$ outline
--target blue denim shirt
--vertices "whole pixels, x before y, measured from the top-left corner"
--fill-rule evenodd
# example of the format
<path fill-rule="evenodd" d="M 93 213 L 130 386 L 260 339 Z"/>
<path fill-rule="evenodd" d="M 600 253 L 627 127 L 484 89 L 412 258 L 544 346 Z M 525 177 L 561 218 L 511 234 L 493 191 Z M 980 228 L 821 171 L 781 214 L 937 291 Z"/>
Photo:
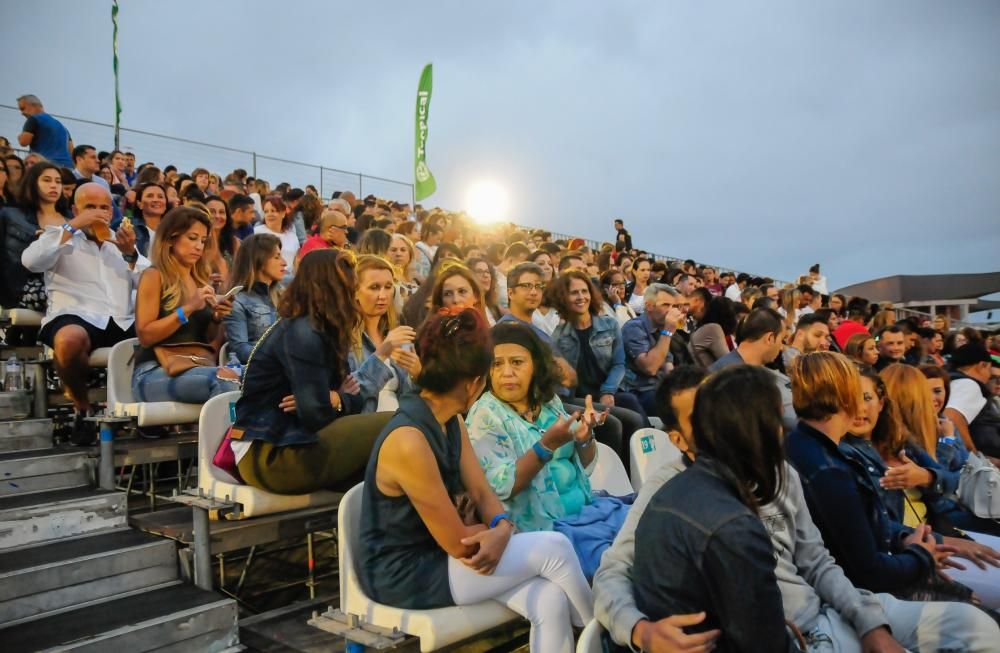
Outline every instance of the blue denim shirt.
<path fill-rule="evenodd" d="M 786 449 L 789 461 L 799 473 L 809 510 L 831 553 L 855 585 L 874 592 L 902 592 L 921 582 L 934 572 L 935 564 L 931 554 L 916 545 L 904 546 L 902 540 L 909 530 L 892 519 L 882 499 L 876 477 L 868 469 L 868 462 L 854 447 L 837 445 L 823 433 L 801 421 L 786 439 Z"/>
<path fill-rule="evenodd" d="M 261 282 L 255 282 L 251 288 L 239 292 L 234 298 L 232 311 L 223 321 L 230 352 L 235 353 L 241 364 L 246 364 L 254 345 L 263 335 L 266 330 L 277 318 L 276 308 L 270 298 L 268 286 Z"/>
<path fill-rule="evenodd" d="M 241 395 L 236 406 L 235 428 L 243 431 L 237 439 L 245 440 L 262 439 L 276 446 L 310 444 L 317 441 L 317 432 L 341 416 L 360 412 L 361 403 L 357 396 L 341 392 L 343 410 L 339 413 L 330 403 L 330 391 L 341 387 L 347 372 L 346 362 L 329 340 L 313 328 L 307 316 L 281 321 L 260 344 L 251 364 L 246 367 Z M 286 395 L 295 395 L 296 411 L 292 413 L 284 412 L 278 404 Z"/>
<path fill-rule="evenodd" d="M 654 388 L 663 376 L 662 370 L 655 376 L 650 376 L 636 367 L 634 362 L 636 357 L 651 350 L 655 345 L 659 338 L 660 327 L 654 326 L 648 315 L 645 313 L 625 323 L 621 330 L 624 346 L 627 368 L 623 383 L 623 387 L 628 390 L 643 391 Z"/>
<path fill-rule="evenodd" d="M 616 318 L 600 315 L 592 317 L 592 329 L 589 342 L 598 366 L 607 376 L 600 386 L 600 394 L 613 394 L 617 392 L 626 374 L 624 342 Z M 580 352 L 580 344 L 576 328 L 568 322 L 563 322 L 553 331 L 552 338 L 554 349 L 574 368 L 578 367 Z"/>
<path fill-rule="evenodd" d="M 356 352 L 352 350 L 348 356 L 348 363 L 352 374 L 360 386 L 360 396 L 363 402 L 362 413 L 375 413 L 378 405 L 379 393 L 389 381 L 394 371 L 398 381 L 398 387 L 396 391 L 397 399 L 412 391 L 415 387 L 407 371 L 395 363 L 391 358 L 384 362 L 375 355 L 376 347 L 367 334 L 362 334 L 362 356 L 360 361 Z"/>

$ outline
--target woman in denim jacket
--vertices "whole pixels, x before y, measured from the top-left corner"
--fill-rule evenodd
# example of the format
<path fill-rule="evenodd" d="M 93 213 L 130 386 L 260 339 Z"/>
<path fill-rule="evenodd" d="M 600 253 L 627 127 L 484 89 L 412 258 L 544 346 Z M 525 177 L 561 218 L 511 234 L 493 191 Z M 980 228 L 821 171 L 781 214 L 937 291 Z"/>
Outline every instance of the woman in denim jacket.
<path fill-rule="evenodd" d="M 363 402 L 362 413 L 393 412 L 399 407 L 399 397 L 413 389 L 412 379 L 420 373 L 421 364 L 412 344 L 416 334 L 411 326 L 398 326 L 393 298 L 395 290 L 395 272 L 392 264 L 382 257 L 366 254 L 358 258 L 355 270 L 357 277 L 356 299 L 361 319 L 355 326 L 348 362 L 353 377 L 360 387 L 360 396 Z"/>
<path fill-rule="evenodd" d="M 840 449 L 866 469 L 870 485 L 875 489 L 886 509 L 890 527 L 897 533 L 907 534 L 915 530 L 903 524 L 905 508 L 923 504 L 931 505 L 926 493 L 911 500 L 906 497 L 902 489 L 893 487 L 887 475 L 891 468 L 885 463 L 886 456 L 882 451 L 905 438 L 897 408 L 888 395 L 885 384 L 872 368 L 862 368 L 860 373 L 863 396 L 863 408 L 853 425 L 850 433 L 842 441 Z M 961 562 L 965 569 L 948 570 L 952 579 L 976 591 L 985 604 L 994 608 L 997 604 L 997 570 L 987 566 L 1000 566 L 1000 555 L 990 544 L 996 540 L 978 533 L 965 534 L 958 532 L 959 537 L 943 536 L 939 533 L 957 533 L 946 519 L 934 524 L 935 532 L 931 533 L 936 542 L 955 549 L 954 555 L 971 561 L 975 566 Z M 934 461 L 917 447 L 910 445 L 903 448 L 914 456 L 913 460 L 929 461 L 933 465 Z M 936 477 L 941 468 L 935 468 L 932 474 Z"/>
<path fill-rule="evenodd" d="M 1000 526 L 995 521 L 978 517 L 960 503 L 957 495 L 961 466 L 953 467 L 937 459 L 937 451 L 943 447 L 939 444 L 939 427 L 934 408 L 934 400 L 924 375 L 911 365 L 893 364 L 882 370 L 879 376 L 884 380 L 888 396 L 896 406 L 903 433 L 908 436 L 902 446 L 899 456 L 901 464 L 892 467 L 884 484 L 891 489 L 900 489 L 926 504 L 928 520 L 943 532 L 947 533 L 956 528 L 996 536 L 1000 535 Z M 900 448 L 896 447 L 887 461 L 892 462 Z"/>
<path fill-rule="evenodd" d="M 230 352 L 236 355 L 240 363 L 245 365 L 255 344 L 275 321 L 279 283 L 286 274 L 287 264 L 281 253 L 281 242 L 275 235 L 261 233 L 249 236 L 242 244 L 235 258 L 232 273 L 232 287 L 242 286 L 243 290 L 234 297 L 232 312 L 223 320 Z"/>
<path fill-rule="evenodd" d="M 580 270 L 566 270 L 553 282 L 552 295 L 555 308 L 563 319 L 552 335 L 553 348 L 577 370 L 579 382 L 575 390 L 576 397 L 598 396 L 600 406 L 609 408 L 612 415 L 621 421 L 623 441 L 627 442 L 635 431 L 649 426 L 649 420 L 635 395 L 620 390 L 620 385 L 625 375 L 625 351 L 621 331 L 616 319 L 602 314 L 601 295 L 587 275 Z"/>

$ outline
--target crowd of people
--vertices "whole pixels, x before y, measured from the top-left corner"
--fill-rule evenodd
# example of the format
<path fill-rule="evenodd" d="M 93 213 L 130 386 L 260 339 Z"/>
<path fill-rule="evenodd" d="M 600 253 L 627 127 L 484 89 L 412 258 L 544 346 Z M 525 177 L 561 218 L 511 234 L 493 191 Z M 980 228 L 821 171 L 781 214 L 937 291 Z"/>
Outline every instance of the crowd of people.
<path fill-rule="evenodd" d="M 74 407 L 73 443 L 93 444 L 86 376 L 91 351 L 137 337 L 132 385 L 137 400 L 201 403 L 221 393 L 240 389 L 234 423 L 214 460 L 242 483 L 283 495 L 346 489 L 364 480 L 359 578 L 367 594 L 384 604 L 417 609 L 499 600 L 531 621 L 531 651 L 572 651 L 574 631 L 596 616 L 616 645 L 642 651 L 968 651 L 995 651 L 1000 641 L 1000 525 L 958 496 L 964 467 L 1000 457 L 1000 335 L 952 327 L 946 315 L 916 319 L 860 298 L 831 294 L 817 264 L 795 284 L 649 255 L 617 219 L 615 239 L 596 248 L 511 224 L 480 226 L 461 213 L 339 192 L 324 201 L 313 187 L 274 186 L 239 169 L 225 175 L 136 162 L 134 155 L 77 144 L 33 95 L 18 99 L 27 121 L 18 142 L 32 151 L 24 158 L 7 149 L 0 172 L 1 306 L 45 313 L 37 340 L 51 347 L 60 380 Z M 682 456 L 655 470 L 635 496 L 610 497 L 589 483 L 604 444 L 628 466 L 630 437 L 657 418 Z M 217 361 L 224 342 L 231 361 Z"/>

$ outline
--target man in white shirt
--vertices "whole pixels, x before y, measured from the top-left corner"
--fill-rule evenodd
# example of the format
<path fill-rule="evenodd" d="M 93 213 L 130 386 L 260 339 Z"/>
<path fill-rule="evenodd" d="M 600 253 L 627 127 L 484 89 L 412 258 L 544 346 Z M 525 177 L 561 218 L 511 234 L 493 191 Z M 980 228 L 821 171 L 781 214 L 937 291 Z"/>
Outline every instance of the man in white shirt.
<path fill-rule="evenodd" d="M 128 224 L 120 227 L 116 235 L 111 232 L 112 198 L 107 188 L 92 182 L 79 186 L 74 197 L 73 219 L 60 227 L 50 226 L 22 253 L 22 263 L 30 272 L 43 273 L 49 302 L 39 339 L 53 349 L 56 368 L 64 384 L 65 392 L 77 411 L 73 442 L 88 445 L 93 438 L 93 432 L 82 420 L 90 408 L 87 392 L 87 378 L 89 355 L 95 348 L 111 346 L 134 335 L 134 310 L 133 291 L 137 286 L 140 273 L 151 264 L 136 249 L 134 232 Z"/>
<path fill-rule="evenodd" d="M 967 447 L 994 458 L 1000 458 L 1000 411 L 991 400 L 992 394 L 989 386 L 993 361 L 988 351 L 981 342 L 970 342 L 958 348 L 952 353 L 950 364 L 952 368 L 949 399 L 944 412 L 955 424 Z"/>
<path fill-rule="evenodd" d="M 820 269 L 820 265 L 817 263 L 810 267 L 809 273 L 810 283 L 813 290 L 820 295 L 827 295 L 829 294 L 826 276 L 821 276 Z"/>
<path fill-rule="evenodd" d="M 742 302 L 742 292 L 746 287 L 750 279 L 749 275 L 745 273 L 739 273 L 735 278 L 735 282 L 725 288 L 725 296 L 734 302 L 738 303 Z"/>

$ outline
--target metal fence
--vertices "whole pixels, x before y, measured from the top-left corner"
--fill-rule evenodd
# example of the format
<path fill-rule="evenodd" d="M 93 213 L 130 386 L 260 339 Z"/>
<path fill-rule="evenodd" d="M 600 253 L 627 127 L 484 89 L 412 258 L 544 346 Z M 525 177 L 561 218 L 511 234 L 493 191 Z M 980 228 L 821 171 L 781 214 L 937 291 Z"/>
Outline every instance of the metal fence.
<path fill-rule="evenodd" d="M 189 171 L 197 167 L 207 168 L 223 176 L 240 167 L 255 177 L 268 180 L 273 185 L 286 181 L 297 187 L 303 187 L 310 184 L 316 187 L 324 199 L 334 191 L 352 191 L 360 198 L 370 194 L 386 199 L 408 203 L 414 203 L 414 184 L 373 175 L 275 157 L 248 150 L 217 145 L 135 129 L 122 127 L 120 131 L 120 150 L 135 153 L 138 163 L 152 161 L 161 166 L 172 164 L 182 171 Z M 114 141 L 114 126 L 110 124 L 53 114 L 62 122 L 70 132 L 75 144 L 89 144 L 100 150 L 111 151 Z M 17 146 L 16 137 L 22 130 L 24 120 L 16 106 L 0 105 L 0 135 L 7 137 L 13 147 Z"/>
<path fill-rule="evenodd" d="M 171 164 L 183 172 L 202 167 L 224 175 L 238 168 L 246 170 L 254 177 L 268 180 L 273 186 L 287 181 L 297 188 L 312 184 L 319 190 L 320 197 L 326 198 L 334 191 L 353 191 L 359 198 L 371 194 L 380 198 L 415 204 L 414 186 L 410 183 L 367 174 L 269 156 L 254 151 L 218 145 L 136 129 L 121 127 L 120 132 L 120 150 L 135 153 L 138 164 L 151 161 L 162 167 Z M 99 150 L 111 151 L 114 141 L 114 125 L 56 114 L 51 114 L 60 120 L 71 133 L 74 143 L 92 145 Z M 24 119 L 17 107 L 0 104 L 0 135 L 8 137 L 12 146 L 17 147 L 16 137 L 22 130 Z M 675 257 L 650 253 L 657 260 L 674 263 L 683 260 Z M 600 248 L 600 241 L 585 239 L 586 244 L 597 252 Z M 572 239 L 578 236 L 552 233 L 555 239 Z M 739 272 L 726 266 L 711 266 L 720 271 Z"/>

